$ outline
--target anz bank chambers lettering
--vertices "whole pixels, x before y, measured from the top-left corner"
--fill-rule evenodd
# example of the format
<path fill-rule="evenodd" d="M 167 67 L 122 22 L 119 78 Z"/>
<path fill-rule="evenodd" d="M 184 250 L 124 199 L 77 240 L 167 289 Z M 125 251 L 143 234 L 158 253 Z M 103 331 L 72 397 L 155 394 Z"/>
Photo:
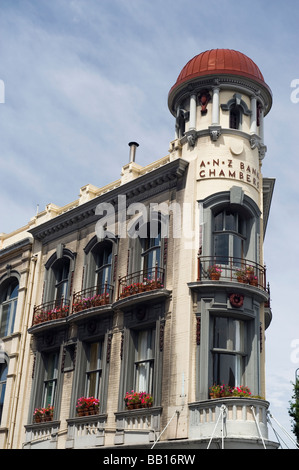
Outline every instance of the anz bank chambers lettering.
<path fill-rule="evenodd" d="M 248 183 L 254 186 L 259 190 L 259 172 L 256 168 L 241 161 L 235 162 L 231 159 L 223 159 L 217 158 L 206 161 L 202 160 L 199 166 L 199 170 L 198 179 L 221 178 L 228 179 L 234 179 Z"/>

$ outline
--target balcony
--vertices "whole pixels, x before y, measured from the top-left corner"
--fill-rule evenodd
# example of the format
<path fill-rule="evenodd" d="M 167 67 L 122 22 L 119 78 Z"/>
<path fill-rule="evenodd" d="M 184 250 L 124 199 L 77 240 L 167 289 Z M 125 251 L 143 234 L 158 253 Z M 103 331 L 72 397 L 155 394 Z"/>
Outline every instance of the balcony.
<path fill-rule="evenodd" d="M 56 449 L 57 447 L 58 436 L 60 427 L 60 421 L 51 421 L 47 422 L 27 425 L 25 427 L 26 433 L 26 437 L 24 445 L 24 449 Z"/>
<path fill-rule="evenodd" d="M 47 302 L 34 307 L 32 327 L 28 330 L 31 332 L 31 328 L 40 329 L 41 325 L 47 324 L 43 326 L 54 326 L 72 318 L 73 314 L 77 314 L 92 309 L 110 305 L 113 301 L 113 287 L 106 283 L 104 286 L 96 286 L 74 293 L 72 303 L 68 300 L 63 299 Z"/>
<path fill-rule="evenodd" d="M 118 300 L 138 294 L 146 292 L 149 292 L 164 288 L 164 269 L 160 268 L 157 265 L 156 267 L 144 270 L 141 270 L 120 278 L 118 288 Z"/>
<path fill-rule="evenodd" d="M 67 421 L 68 425 L 68 430 L 66 444 L 66 448 L 71 449 L 96 448 L 97 447 L 104 446 L 105 442 L 105 427 L 107 419 L 107 415 L 97 414 L 97 415 L 77 417 L 73 418 L 69 418 Z"/>
<path fill-rule="evenodd" d="M 197 273 L 197 282 L 202 282 L 204 283 L 212 281 L 231 282 L 239 282 L 242 286 L 249 285 L 255 287 L 264 291 L 269 292 L 269 287 L 266 283 L 266 268 L 263 266 L 253 261 L 234 257 L 208 256 L 198 256 Z"/>
<path fill-rule="evenodd" d="M 240 447 L 240 438 L 244 443 L 244 447 L 253 448 L 277 448 L 275 443 L 268 441 L 267 414 L 269 404 L 267 401 L 257 398 L 233 397 L 231 398 L 225 398 L 213 399 L 189 404 L 190 415 L 189 434 L 190 439 L 205 441 L 206 446 L 213 436 L 213 446 L 217 446 L 222 445 L 222 448 L 233 448 L 235 440 L 239 441 L 239 449 Z"/>
<path fill-rule="evenodd" d="M 72 309 L 72 314 L 76 314 L 96 307 L 100 307 L 111 304 L 113 301 L 113 286 L 106 283 L 102 286 L 96 286 L 89 288 L 83 290 L 73 294 Z"/>
<path fill-rule="evenodd" d="M 55 300 L 48 302 L 44 303 L 34 307 L 32 327 L 49 321 L 65 319 L 69 315 L 70 311 L 70 301 L 63 299 Z"/>
<path fill-rule="evenodd" d="M 160 424 L 161 419 L 162 407 L 152 407 L 150 408 L 143 408 L 115 413 L 116 419 L 116 431 L 114 444 L 118 445 L 122 444 L 127 445 L 149 444 L 155 441 L 160 431 L 161 423 Z"/>

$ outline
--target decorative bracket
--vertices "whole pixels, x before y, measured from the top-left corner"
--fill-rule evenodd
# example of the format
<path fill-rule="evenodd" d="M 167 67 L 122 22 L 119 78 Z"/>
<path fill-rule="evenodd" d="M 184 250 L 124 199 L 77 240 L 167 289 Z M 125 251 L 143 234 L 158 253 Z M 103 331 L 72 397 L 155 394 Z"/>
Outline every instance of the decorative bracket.
<path fill-rule="evenodd" d="M 221 126 L 215 125 L 217 126 L 210 126 L 209 129 L 211 140 L 215 142 L 216 141 L 217 141 L 221 134 Z"/>
<path fill-rule="evenodd" d="M 185 135 L 187 139 L 187 141 L 190 147 L 194 147 L 196 142 L 197 137 L 196 135 L 196 131 L 191 130 L 191 131 L 186 132 Z"/>

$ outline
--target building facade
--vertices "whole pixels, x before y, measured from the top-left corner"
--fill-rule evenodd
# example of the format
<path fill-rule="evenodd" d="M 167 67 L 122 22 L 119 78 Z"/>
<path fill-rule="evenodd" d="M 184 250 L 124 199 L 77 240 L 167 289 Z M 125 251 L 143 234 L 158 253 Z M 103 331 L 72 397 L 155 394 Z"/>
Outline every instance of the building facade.
<path fill-rule="evenodd" d="M 2 362 L 0 378 L 0 448 L 7 448 L 152 448 L 277 448 L 277 444 L 268 439 L 265 375 L 265 332 L 271 321 L 269 290 L 263 256 L 263 245 L 275 180 L 263 176 L 261 170 L 266 151 L 264 140 L 264 118 L 271 109 L 272 94 L 256 64 L 241 52 L 224 49 L 205 51 L 191 59 L 182 70 L 168 95 L 168 106 L 174 118 L 175 135 L 167 156 L 145 167 L 138 166 L 138 143 L 130 142 L 129 162 L 123 166 L 120 179 L 102 188 L 87 185 L 81 189 L 79 199 L 62 208 L 51 204 L 19 231 L 1 237 L 0 268 Z M 84 398 L 91 398 L 89 408 L 81 406 Z M 219 396 L 210 396 L 212 385 Z"/>

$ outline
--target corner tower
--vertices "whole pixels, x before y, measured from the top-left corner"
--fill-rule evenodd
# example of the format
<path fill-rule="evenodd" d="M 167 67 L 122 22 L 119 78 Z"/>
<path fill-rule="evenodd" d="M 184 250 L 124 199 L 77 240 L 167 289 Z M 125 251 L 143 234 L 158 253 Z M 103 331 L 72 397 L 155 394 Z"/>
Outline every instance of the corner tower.
<path fill-rule="evenodd" d="M 271 312 L 269 302 L 269 290 L 263 256 L 263 243 L 274 184 L 274 179 L 262 177 L 261 169 L 266 150 L 264 139 L 264 118 L 272 107 L 272 93 L 257 65 L 245 55 L 237 51 L 225 49 L 217 49 L 204 52 L 191 59 L 182 69 L 168 96 L 168 106 L 175 119 L 175 138 L 170 145 L 170 154 L 173 159 L 181 158 L 189 162 L 183 202 L 194 202 L 193 229 L 197 239 L 193 254 L 184 252 L 181 258 L 177 257 L 181 279 L 178 283 L 178 291 L 183 284 L 184 274 L 197 256 L 197 261 L 192 274 L 198 281 L 188 283 L 195 311 L 197 354 L 190 361 L 194 361 L 196 374 L 190 381 L 188 392 L 189 399 L 193 396 L 194 404 L 189 402 L 190 416 L 189 439 L 210 440 L 218 414 L 225 409 L 226 416 L 234 417 L 226 426 L 226 439 L 230 447 L 255 446 L 260 435 L 267 439 L 267 419 L 260 420 L 260 434 L 257 434 L 257 426 L 252 424 L 256 417 L 253 410 L 256 405 L 261 413 L 266 417 L 265 362 L 264 334 L 271 321 Z M 219 386 L 224 384 L 231 389 L 235 387 L 249 387 L 251 395 L 263 400 L 253 403 L 252 399 L 240 403 L 222 395 L 208 401 L 210 388 L 214 385 Z M 183 288 L 174 301 L 177 305 L 176 312 L 186 312 L 182 299 Z M 243 419 L 237 418 L 237 408 L 243 409 Z M 203 417 L 214 415 L 214 421 Z M 179 244 L 175 253 L 180 253 Z"/>

